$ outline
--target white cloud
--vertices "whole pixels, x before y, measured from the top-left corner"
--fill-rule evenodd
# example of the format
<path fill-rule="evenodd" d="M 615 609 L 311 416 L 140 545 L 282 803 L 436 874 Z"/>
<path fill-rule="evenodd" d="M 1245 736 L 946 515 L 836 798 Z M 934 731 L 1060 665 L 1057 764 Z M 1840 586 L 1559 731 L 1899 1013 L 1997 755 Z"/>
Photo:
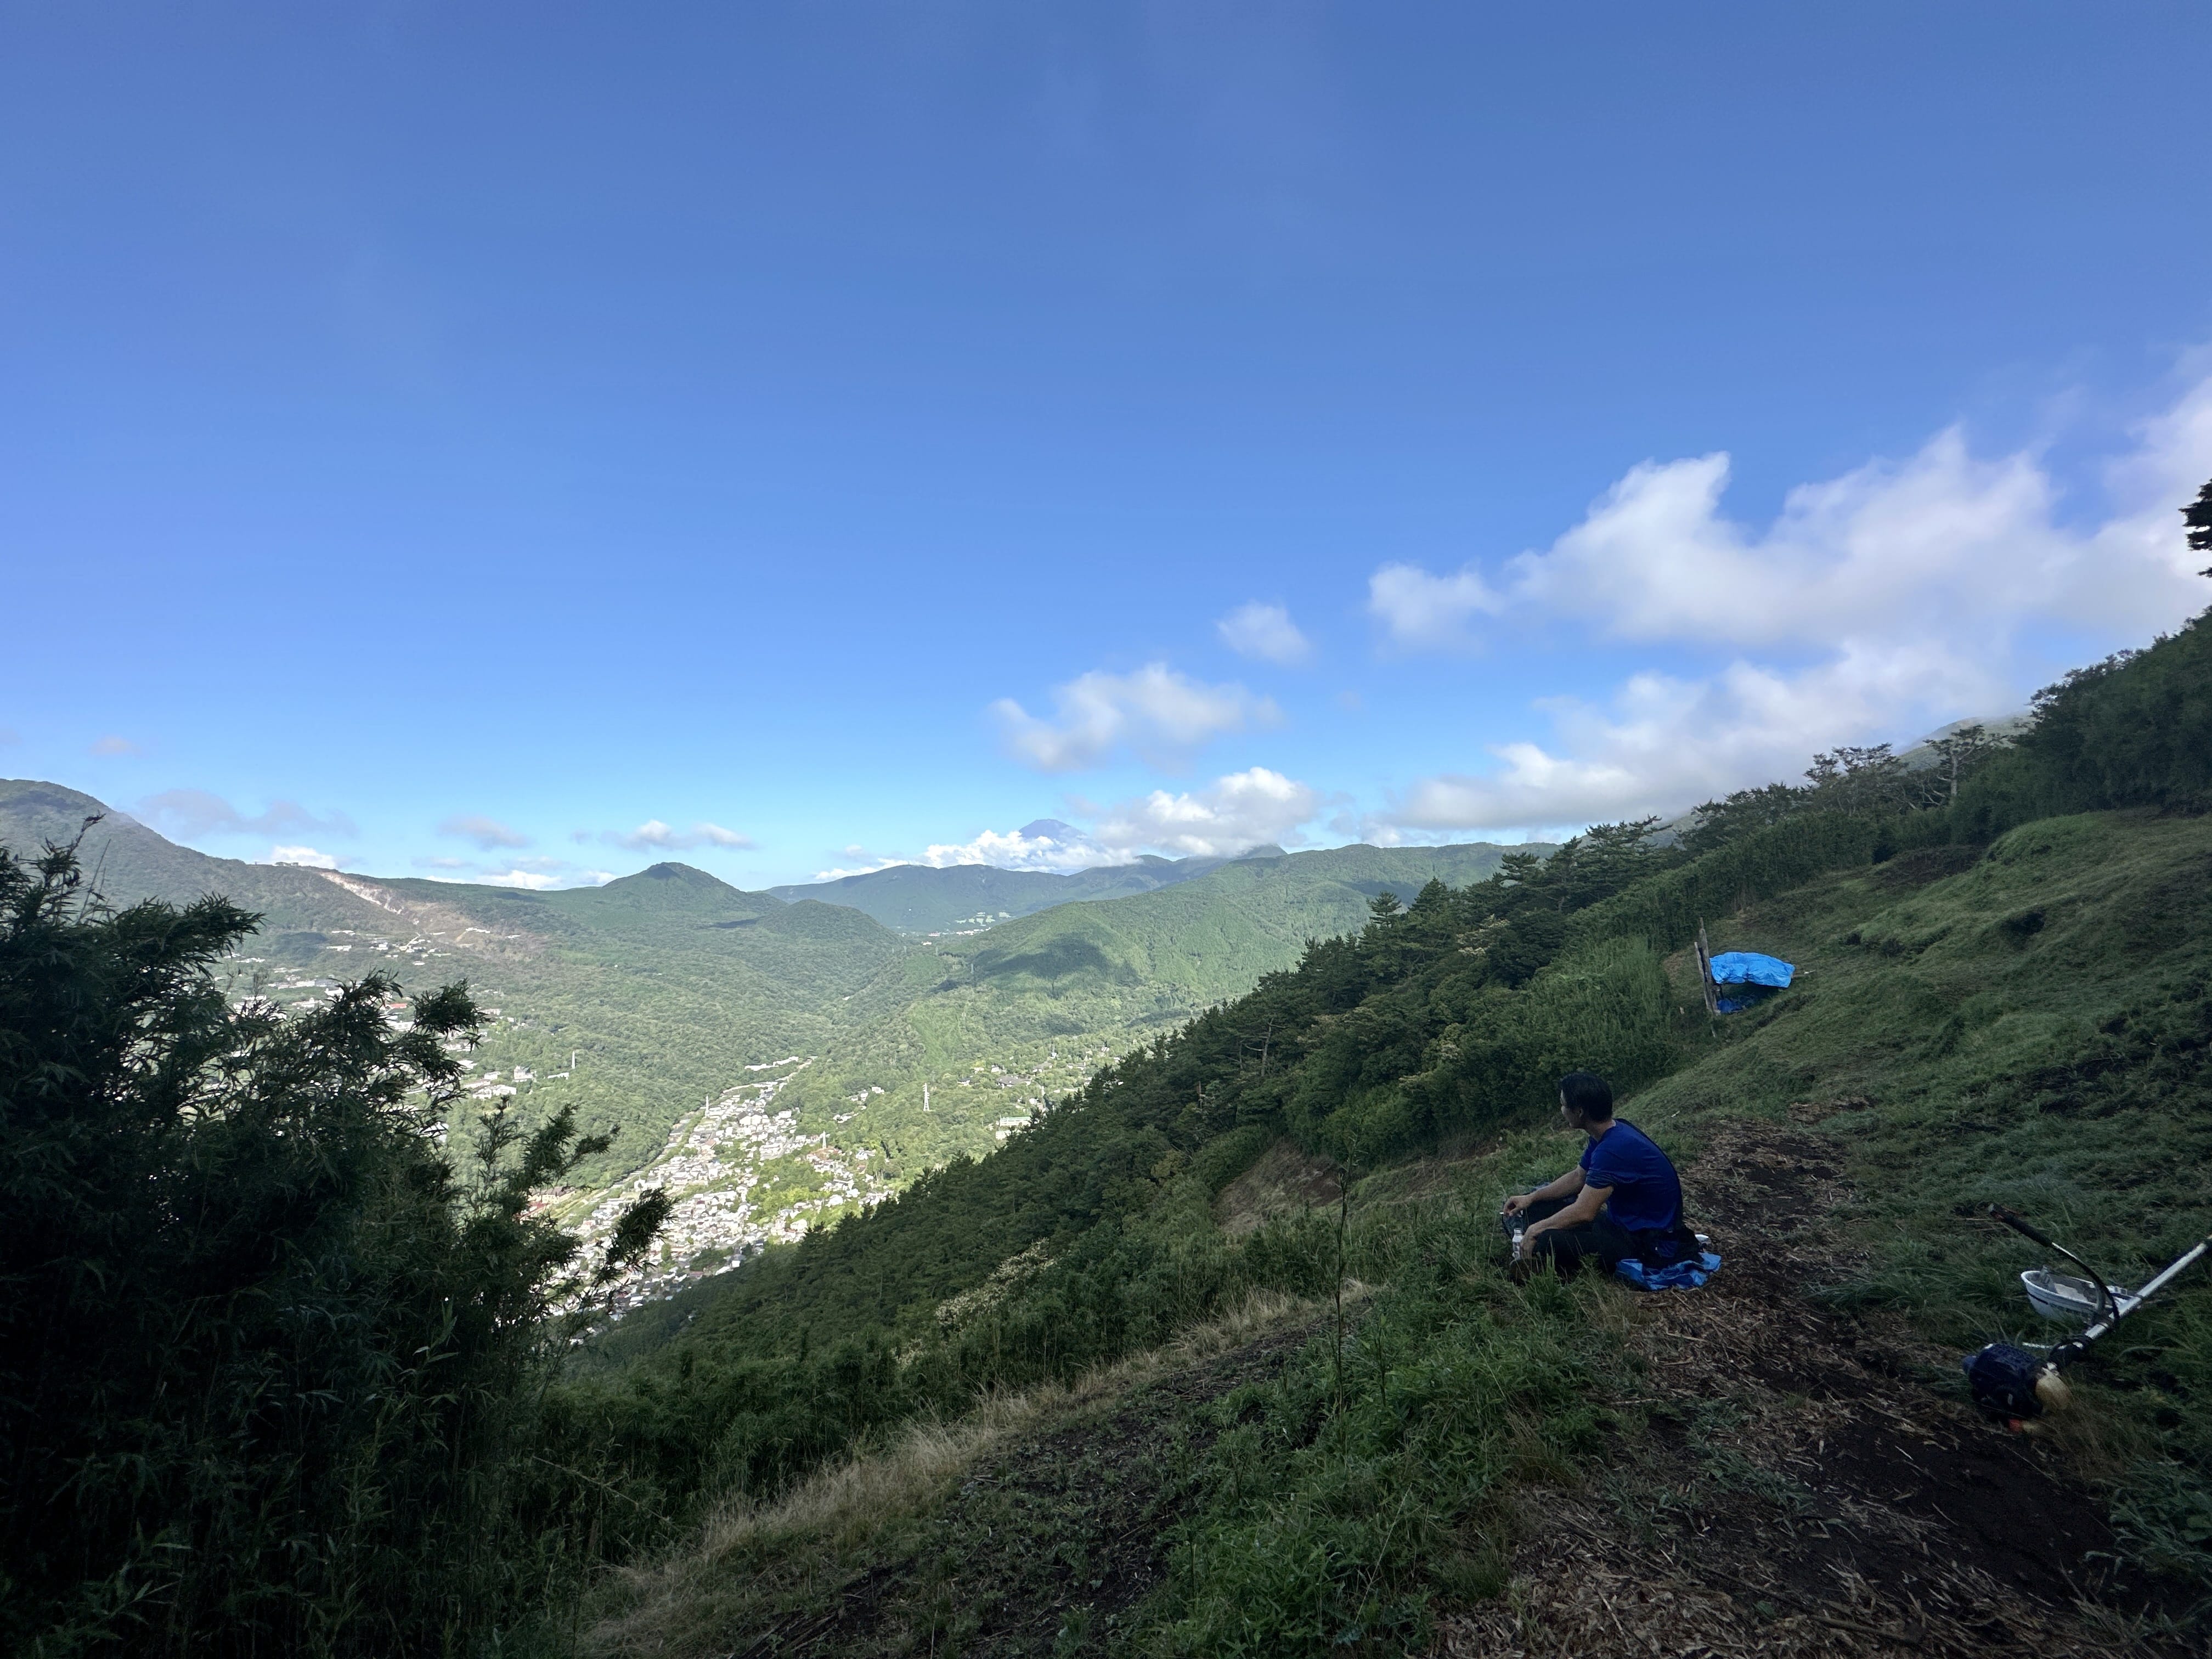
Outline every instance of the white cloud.
<path fill-rule="evenodd" d="M 96 757 L 136 757 L 143 753 L 143 746 L 135 742 L 118 735 L 111 734 L 100 737 L 90 747 L 89 752 Z"/>
<path fill-rule="evenodd" d="M 1263 843 L 1297 842 L 1299 829 L 1316 817 L 1324 803 L 1321 793 L 1267 769 L 1256 768 L 1217 779 L 1209 788 L 1181 793 L 1159 791 L 1102 809 L 1078 800 L 1074 805 L 1099 822 L 1091 832 L 1056 818 L 1039 819 L 1009 832 L 986 830 L 964 842 L 932 844 L 921 858 L 867 857 L 859 847 L 844 849 L 861 863 L 816 872 L 815 881 L 830 881 L 910 863 L 940 868 L 974 865 L 1054 873 L 1130 863 L 1148 852 L 1178 856 L 1228 856 Z"/>
<path fill-rule="evenodd" d="M 1218 621 L 1216 629 L 1225 643 L 1239 654 L 1287 666 L 1299 665 L 1309 660 L 1312 653 L 1310 643 L 1281 605 L 1252 601 Z"/>
<path fill-rule="evenodd" d="M 1475 615 L 1496 615 L 1505 602 L 1471 567 L 1448 576 L 1436 576 L 1416 566 L 1394 562 L 1378 568 L 1370 578 L 1369 611 L 1382 623 L 1392 641 L 1404 649 L 1463 649 L 1474 643 L 1468 624 Z"/>
<path fill-rule="evenodd" d="M 860 858 L 862 861 L 849 866 L 838 866 L 816 872 L 811 878 L 816 883 L 829 882 L 913 863 L 912 860 L 898 857 L 883 857 L 871 860 L 855 849 L 848 848 L 846 856 Z"/>
<path fill-rule="evenodd" d="M 1016 830 L 1003 833 L 987 830 L 966 843 L 930 845 L 921 862 L 936 868 L 983 864 L 1004 869 L 1066 872 L 1128 860 L 1127 854 L 1118 856 L 1073 826 L 1057 820 L 1037 820 Z"/>
<path fill-rule="evenodd" d="M 1263 843 L 1289 844 L 1298 839 L 1299 828 L 1316 816 L 1324 803 L 1319 792 L 1268 769 L 1255 767 L 1219 778 L 1207 789 L 1173 794 L 1161 789 L 1109 808 L 1103 814 L 1094 833 L 1100 845 L 1124 854 L 1147 850 L 1182 856 L 1229 856 Z"/>
<path fill-rule="evenodd" d="M 613 872 L 580 869 L 566 864 L 555 868 L 524 868 L 518 864 L 515 867 L 483 873 L 476 878 L 484 884 L 538 890 L 602 885 L 616 878 Z"/>
<path fill-rule="evenodd" d="M 482 850 L 519 848 L 532 844 L 530 836 L 485 815 L 458 814 L 447 817 L 438 825 L 438 834 L 468 840 Z"/>
<path fill-rule="evenodd" d="M 1374 607 L 1402 646 L 1451 643 L 1435 620 L 1522 610 L 1593 622 L 1612 637 L 1760 647 L 1832 645 L 1866 635 L 1934 635 L 2042 619 L 2139 631 L 2171 625 L 2205 601 L 2179 530 L 2177 511 L 2212 466 L 2212 379 L 2135 429 L 2138 443 L 2106 470 L 2118 513 L 2085 531 L 2056 520 L 2057 485 L 2030 452 L 1978 461 L 1957 428 L 1941 432 L 1907 462 L 1875 461 L 1833 480 L 1793 489 L 1776 520 L 1761 532 L 1724 517 L 1720 507 L 1731 465 L 1726 453 L 1634 467 L 1547 550 L 1510 560 L 1503 587 L 1492 588 L 1472 568 L 1443 579 L 1404 564 L 1384 567 L 1370 580 Z M 1474 599 L 1422 606 L 1413 597 L 1462 588 Z"/>
<path fill-rule="evenodd" d="M 1929 727 L 1960 711 L 2004 712 L 2015 699 L 1991 676 L 1945 650 L 1909 644 L 1893 648 L 1855 647 L 1833 661 L 1793 673 L 1738 661 L 1707 678 L 1685 678 L 1650 672 L 1632 676 L 1603 708 L 1565 698 L 1547 702 L 1559 738 L 1553 750 L 1527 740 L 1494 744 L 1497 769 L 1483 775 L 1444 775 L 1418 782 L 1378 823 L 1431 831 L 1566 827 L 1678 810 L 1747 785 L 1797 777 L 1814 751 L 1916 721 Z"/>
<path fill-rule="evenodd" d="M 413 860 L 415 866 L 430 872 L 429 879 L 541 890 L 599 885 L 615 878 L 614 872 L 585 867 L 558 858 L 534 854 L 486 864 L 446 857 L 418 857 Z"/>
<path fill-rule="evenodd" d="M 1420 781 L 1370 823 L 1376 832 L 1559 826 L 1682 808 L 1730 789 L 1797 775 L 1814 751 L 1844 743 L 1909 737 L 1958 716 L 2008 713 L 2049 671 L 2034 635 L 2086 638 L 2096 651 L 2173 627 L 2212 599 L 2186 550 L 2176 512 L 2212 469 L 2212 380 L 2133 429 L 2133 445 L 2106 470 L 2111 516 L 2082 527 L 2058 517 L 2057 485 L 2033 454 L 1977 460 L 1959 430 L 1942 432 L 1905 463 L 1877 462 L 1791 492 L 1772 525 L 1755 530 L 1723 516 L 1726 455 L 1636 466 L 1549 549 L 1510 561 L 1495 611 L 1529 619 L 1565 618 L 1611 639 L 1663 645 L 1714 659 L 1705 671 L 1634 672 L 1600 704 L 1569 698 L 1538 704 L 1556 728 L 1549 746 L 1523 739 L 1491 744 L 1492 767 Z"/>
<path fill-rule="evenodd" d="M 680 831 L 665 823 L 653 818 L 629 831 L 604 831 L 598 838 L 604 842 L 631 850 L 687 850 L 706 846 L 733 849 L 750 849 L 757 844 L 750 838 L 711 823 L 699 822 Z"/>
<path fill-rule="evenodd" d="M 343 812 L 318 816 L 292 800 L 276 800 L 262 814 L 246 816 L 221 797 L 203 790 L 172 789 L 143 799 L 137 809 L 142 819 L 171 836 L 191 838 L 210 834 L 269 836 L 287 832 L 348 836 L 356 833 L 353 823 Z"/>
<path fill-rule="evenodd" d="M 1218 735 L 1280 719 L 1273 701 L 1249 694 L 1241 685 L 1206 686 L 1155 662 L 1126 676 L 1095 670 L 1055 690 L 1054 719 L 1036 718 L 1010 698 L 991 704 L 1011 754 L 1043 771 L 1066 771 L 1088 767 L 1127 746 L 1152 759 L 1170 761 Z"/>
<path fill-rule="evenodd" d="M 855 862 L 815 872 L 813 881 L 828 882 L 905 865 L 943 868 L 981 864 L 1003 869 L 1063 873 L 1095 866 L 1130 861 L 1133 854 L 1107 850 L 1079 828 L 1056 819 L 1036 819 L 1018 830 L 1003 832 L 987 829 L 963 843 L 932 843 L 919 859 L 896 855 L 872 855 L 858 844 L 842 848 L 844 857 Z"/>
<path fill-rule="evenodd" d="M 335 857 L 323 853 L 310 846 L 276 845 L 273 847 L 268 858 L 258 861 L 270 864 L 299 866 L 315 869 L 337 870 L 341 866 Z"/>

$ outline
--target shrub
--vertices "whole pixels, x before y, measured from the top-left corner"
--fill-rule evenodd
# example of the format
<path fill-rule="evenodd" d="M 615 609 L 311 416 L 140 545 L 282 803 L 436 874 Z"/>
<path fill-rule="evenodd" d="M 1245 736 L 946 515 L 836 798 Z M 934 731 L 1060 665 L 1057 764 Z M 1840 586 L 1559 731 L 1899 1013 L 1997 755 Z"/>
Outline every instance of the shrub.
<path fill-rule="evenodd" d="M 374 975 L 291 1019 L 264 1003 L 230 1006 L 212 970 L 256 921 L 221 899 L 112 911 L 82 892 L 73 847 L 25 864 L 0 848 L 0 1411 L 9 1472 L 0 1488 L 0 1645 L 49 1656 L 119 1645 L 143 1652 L 335 1654 L 468 1650 L 508 1621 L 544 1548 L 511 1522 L 509 1479 L 574 1243 L 529 1212 L 530 1194 L 604 1143 L 580 1139 L 564 1115 L 525 1142 L 495 1120 L 465 1178 L 447 1159 L 441 1132 L 477 1013 L 460 986 L 422 998 L 397 1024 L 398 987 Z M 622 1248 L 641 1251 L 659 1218 L 653 1203 L 629 1217 Z"/>

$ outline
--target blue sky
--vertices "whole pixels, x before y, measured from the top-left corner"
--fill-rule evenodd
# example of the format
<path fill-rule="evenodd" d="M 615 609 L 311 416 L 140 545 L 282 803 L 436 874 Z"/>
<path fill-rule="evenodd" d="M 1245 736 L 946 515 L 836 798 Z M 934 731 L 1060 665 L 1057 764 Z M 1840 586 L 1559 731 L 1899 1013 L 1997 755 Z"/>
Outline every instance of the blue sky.
<path fill-rule="evenodd" d="M 2174 510 L 2212 471 L 2212 146 L 2186 69 L 2212 48 L 2212 15 L 2196 5 L 1211 6 L 0 5 L 0 552 L 13 618 L 0 658 L 0 773 L 67 782 L 226 856 L 314 856 L 371 872 L 568 883 L 677 855 L 753 887 L 903 857 L 1060 863 L 1243 844 L 1507 836 L 1663 809 L 1798 769 L 1812 750 L 2013 708 L 2064 666 L 2170 628 L 2212 599 L 2184 556 Z M 1074 845 L 1017 833 L 1039 817 L 1075 825 Z"/>

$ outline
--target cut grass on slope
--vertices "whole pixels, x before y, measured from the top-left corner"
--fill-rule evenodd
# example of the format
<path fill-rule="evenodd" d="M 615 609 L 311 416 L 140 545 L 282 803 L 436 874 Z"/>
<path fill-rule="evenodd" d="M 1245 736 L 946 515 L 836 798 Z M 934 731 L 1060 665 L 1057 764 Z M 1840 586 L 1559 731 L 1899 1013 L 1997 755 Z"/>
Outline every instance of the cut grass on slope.
<path fill-rule="evenodd" d="M 2212 819 L 2097 813 L 2038 822 L 2005 836 L 1965 872 L 1917 886 L 1911 867 L 1827 879 L 1717 927 L 1714 942 L 1770 948 L 1811 969 L 1796 987 L 1730 1033 L 1721 1052 L 1647 1091 L 1650 1109 L 1690 1113 L 1717 1101 L 1773 1114 L 1788 1098 L 1814 1091 L 1867 1097 L 1872 1103 L 1832 1123 L 1865 1194 L 1854 1214 L 1871 1251 L 1865 1273 L 1831 1291 L 1838 1304 L 1897 1310 L 1946 1346 L 1966 1351 L 1990 1340 L 2052 1340 L 2028 1312 L 2016 1275 L 2039 1255 L 1985 1218 L 1992 1201 L 2026 1212 L 2120 1282 L 2136 1283 L 2212 1228 Z M 2124 1535 L 2141 1556 L 2212 1591 L 2212 1273 L 2201 1273 L 2138 1315 L 2075 1374 L 2078 1409 L 2055 1426 L 2086 1469 L 2112 1489 Z"/>
<path fill-rule="evenodd" d="M 1248 1371 L 1255 1352 L 1283 1353 L 1323 1316 L 1324 1305 L 1261 1291 L 1224 1316 L 1193 1328 L 1170 1344 L 1089 1373 L 1071 1385 L 986 1396 L 958 1420 L 916 1422 L 886 1444 L 866 1449 L 769 1504 L 734 1500 L 708 1519 L 696 1542 L 653 1567 L 625 1573 L 611 1592 L 623 1608 L 599 1626 L 586 1645 L 599 1654 L 705 1655 L 773 1642 L 764 1651 L 905 1652 L 915 1639 L 970 1640 L 984 1619 L 1015 1625 L 1038 1598 L 1031 1577 L 1039 1572 L 1072 1613 L 1106 1625 L 1113 1612 L 1097 1609 L 1105 1572 L 1076 1574 L 1071 1597 L 1063 1571 L 1097 1553 L 1097 1523 L 1135 1504 L 1127 1471 L 1085 1453 L 1143 1441 L 1133 1425 L 1156 1430 L 1207 1389 L 1224 1354 Z M 981 1517 L 970 1501 L 981 1483 L 1004 1484 L 1018 1461 L 1015 1447 L 1041 1442 L 1058 1446 L 1062 1502 L 1029 1519 L 1036 1550 L 1000 1552 L 995 1595 L 955 1597 L 948 1587 L 975 1546 L 1003 1542 L 1008 1504 L 987 1496 Z M 1128 1603 L 1127 1582 L 1115 1584 L 1107 1599 Z M 971 1578 L 988 1569 L 977 1559 L 964 1564 Z M 1092 1477 L 1071 1493 L 1069 1474 Z"/>
<path fill-rule="evenodd" d="M 1982 1218 L 1992 1200 L 2033 1213 L 2118 1277 L 2131 1279 L 2212 1225 L 2201 1177 L 2212 1132 L 2212 820 L 2105 814 L 2033 823 L 1978 855 L 1946 848 L 1813 882 L 1773 902 L 1709 920 L 1716 945 L 1768 949 L 1801 966 L 1790 991 L 1704 1034 L 1705 1054 L 1625 1108 L 1686 1164 L 1694 1206 L 1732 1264 L 1698 1297 L 1635 1297 L 1607 1281 L 1507 1285 L 1495 1261 L 1497 1199 L 1570 1163 L 1571 1138 L 1530 1129 L 1443 1173 L 1434 1164 L 1381 1171 L 1356 1189 L 1345 1267 L 1382 1288 L 1341 1341 L 1333 1321 L 1274 1372 L 1127 1419 L 1150 1452 L 1082 1465 L 1102 1482 L 1146 1471 L 1127 1536 L 1110 1497 L 1041 1485 L 1038 1439 L 994 1442 L 995 1482 L 1044 1506 L 995 1510 L 941 1483 L 895 1528 L 840 1548 L 832 1583 L 809 1562 L 821 1534 L 759 1539 L 744 1560 L 690 1555 L 667 1571 L 660 1629 L 694 1632 L 665 1651 L 1285 1654 L 1555 1647 L 1623 1654 L 1677 1626 L 1719 1651 L 1858 1654 L 2014 1641 L 2051 1653 L 2181 1650 L 2166 1636 L 2211 1585 L 2212 1274 L 2180 1286 L 2075 1371 L 2076 1408 L 2032 1443 L 1979 1421 L 1965 1405 L 1954 1356 L 1995 1336 L 2035 1336 L 2015 1278 L 2035 1254 Z M 1135 1538 L 1151 1588 L 1096 1616 L 1089 1562 Z M 914 1595 L 856 1643 L 849 1587 L 896 1581 Z M 1048 1647 L 1036 1646 L 1042 1605 L 1063 1608 Z M 2120 1582 L 2097 1582 L 2098 1557 L 2130 1558 Z M 1589 1597 L 1609 1581 L 1636 1587 L 1618 1606 Z M 1591 1565 L 1583 1581 L 1557 1565 L 1581 1548 Z M 1010 1595 L 1030 1613 L 1004 1620 L 990 1610 Z"/>

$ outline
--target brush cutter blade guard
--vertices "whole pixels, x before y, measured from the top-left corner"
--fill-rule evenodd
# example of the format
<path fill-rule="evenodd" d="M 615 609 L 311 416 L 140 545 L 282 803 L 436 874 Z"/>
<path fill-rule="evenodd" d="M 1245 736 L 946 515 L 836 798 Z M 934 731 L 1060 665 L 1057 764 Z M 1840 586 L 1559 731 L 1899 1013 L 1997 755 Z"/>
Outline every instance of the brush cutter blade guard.
<path fill-rule="evenodd" d="M 2019 1276 L 2032 1306 L 2043 1318 L 2086 1326 L 2103 1310 L 2110 1286 L 2102 1291 L 2088 1279 L 2038 1268 L 2025 1271 Z"/>
<path fill-rule="evenodd" d="M 1993 1415 L 2010 1419 L 2032 1419 L 2040 1415 L 2045 1409 L 2036 1385 L 2048 1362 L 2009 1344 L 1992 1344 L 1965 1358 L 1962 1366 L 1977 1406 Z"/>

